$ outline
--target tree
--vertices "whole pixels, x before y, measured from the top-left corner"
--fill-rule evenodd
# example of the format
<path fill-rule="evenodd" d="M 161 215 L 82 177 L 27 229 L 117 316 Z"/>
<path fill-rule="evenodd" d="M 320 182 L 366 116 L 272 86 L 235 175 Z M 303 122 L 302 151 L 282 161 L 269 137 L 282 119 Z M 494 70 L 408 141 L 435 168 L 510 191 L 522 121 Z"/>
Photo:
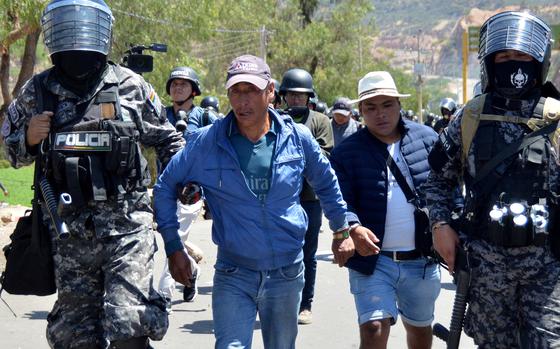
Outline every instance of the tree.
<path fill-rule="evenodd" d="M 0 107 L 0 119 L 3 120 L 3 116 L 9 104 L 18 93 L 24 82 L 28 80 L 33 74 L 36 58 L 36 50 L 40 32 L 39 20 L 40 10 L 44 7 L 45 1 L 37 0 L 24 0 L 18 1 L 4 0 L 0 0 L 0 11 L 6 19 L 0 26 L 0 87 L 2 98 L 2 104 Z M 20 68 L 17 76 L 17 80 L 11 92 L 10 91 L 10 68 L 14 67 L 12 53 L 20 40 L 24 41 L 23 48 L 19 64 Z"/>

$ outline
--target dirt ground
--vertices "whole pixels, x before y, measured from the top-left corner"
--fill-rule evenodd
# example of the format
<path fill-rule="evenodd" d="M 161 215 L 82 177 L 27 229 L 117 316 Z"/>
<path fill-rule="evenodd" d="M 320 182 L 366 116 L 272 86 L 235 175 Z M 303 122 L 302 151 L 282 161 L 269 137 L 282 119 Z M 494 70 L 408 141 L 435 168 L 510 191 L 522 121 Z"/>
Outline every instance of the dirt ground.
<path fill-rule="evenodd" d="M 14 206 L 6 205 L 6 203 L 0 203 L 0 250 L 11 241 L 9 237 L 13 231 L 19 218 L 19 217 L 23 216 L 28 207 L 20 206 Z M 0 270 L 4 270 L 5 264 L 5 260 L 4 253 L 0 252 Z"/>

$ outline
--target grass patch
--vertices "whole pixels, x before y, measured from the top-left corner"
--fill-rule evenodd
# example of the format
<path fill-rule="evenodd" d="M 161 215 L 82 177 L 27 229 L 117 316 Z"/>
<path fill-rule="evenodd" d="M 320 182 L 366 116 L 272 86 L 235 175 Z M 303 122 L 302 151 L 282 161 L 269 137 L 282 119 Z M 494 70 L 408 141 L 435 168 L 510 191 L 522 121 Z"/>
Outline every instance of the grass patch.
<path fill-rule="evenodd" d="M 9 196 L 5 197 L 0 192 L 0 201 L 7 202 L 12 205 L 20 205 L 30 207 L 33 196 L 33 191 L 30 189 L 33 181 L 34 165 L 30 165 L 19 169 L 9 168 L 0 168 L 0 180 L 9 192 Z"/>

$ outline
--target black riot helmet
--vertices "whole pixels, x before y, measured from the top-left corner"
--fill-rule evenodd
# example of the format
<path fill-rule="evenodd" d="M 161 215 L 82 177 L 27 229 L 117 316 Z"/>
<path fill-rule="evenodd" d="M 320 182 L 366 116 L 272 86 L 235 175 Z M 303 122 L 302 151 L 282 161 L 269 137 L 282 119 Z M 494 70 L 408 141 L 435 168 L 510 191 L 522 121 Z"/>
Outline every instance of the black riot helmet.
<path fill-rule="evenodd" d="M 444 115 L 444 110 L 448 110 L 450 113 L 450 115 L 453 115 L 455 112 L 457 108 L 457 105 L 455 101 L 451 98 L 443 98 L 440 103 L 440 107 L 441 115 Z"/>
<path fill-rule="evenodd" d="M 169 96 L 170 92 L 170 88 L 171 82 L 175 79 L 182 79 L 187 80 L 191 83 L 193 91 L 194 92 L 193 97 L 201 94 L 201 90 L 199 78 L 195 71 L 191 67 L 175 67 L 171 72 L 167 81 L 166 86 L 166 91 Z"/>
<path fill-rule="evenodd" d="M 219 100 L 214 96 L 207 96 L 203 98 L 200 104 L 200 107 L 203 108 L 209 108 L 213 109 L 216 113 L 219 113 Z"/>
<path fill-rule="evenodd" d="M 321 101 L 318 101 L 315 108 L 315 111 L 321 113 L 326 114 L 328 108 L 325 102 Z"/>
<path fill-rule="evenodd" d="M 273 78 L 271 79 L 272 83 L 273 81 L 274 87 L 275 96 L 273 104 L 278 105 L 282 104 L 281 103 L 281 98 L 279 93 L 280 85 L 279 81 Z"/>
<path fill-rule="evenodd" d="M 112 34 L 112 30 L 114 19 L 111 10 L 103 0 L 51 0 L 44 10 L 41 19 L 41 25 L 45 44 L 51 56 L 56 53 L 68 51 L 81 51 L 96 52 L 107 57 L 111 46 Z"/>
<path fill-rule="evenodd" d="M 480 32 L 479 52 L 478 56 L 481 66 L 481 85 L 483 94 L 491 90 L 494 79 L 494 56 L 497 52 L 507 50 L 516 50 L 532 56 L 539 66 L 538 68 L 537 85 L 541 85 L 545 80 L 550 66 L 551 46 L 551 30 L 549 26 L 537 17 L 527 13 L 511 11 L 505 11 L 497 14 L 489 18 L 481 27 Z M 512 79 L 516 78 L 512 74 Z"/>
<path fill-rule="evenodd" d="M 280 96 L 283 96 L 289 91 L 307 93 L 312 99 L 315 95 L 312 76 L 306 70 L 298 68 L 293 68 L 285 72 L 283 76 L 279 91 Z"/>

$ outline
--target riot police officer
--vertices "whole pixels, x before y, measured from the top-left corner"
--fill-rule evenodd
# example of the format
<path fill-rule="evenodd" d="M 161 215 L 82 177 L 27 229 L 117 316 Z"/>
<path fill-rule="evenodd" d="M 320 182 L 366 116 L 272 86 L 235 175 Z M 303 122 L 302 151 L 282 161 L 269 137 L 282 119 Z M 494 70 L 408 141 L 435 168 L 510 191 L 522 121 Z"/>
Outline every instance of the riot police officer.
<path fill-rule="evenodd" d="M 182 66 L 173 68 L 168 78 L 166 85 L 166 92 L 171 97 L 173 104 L 166 108 L 166 114 L 170 123 L 185 133 L 190 132 L 213 123 L 217 119 L 217 115 L 213 113 L 205 113 L 201 107 L 194 105 L 194 97 L 201 95 L 201 87 L 198 75 L 192 68 Z"/>
<path fill-rule="evenodd" d="M 280 84 L 278 80 L 272 78 L 271 81 L 274 85 L 274 95 L 273 99 L 270 103 L 274 109 L 279 110 L 281 106 L 282 102 L 281 96 L 280 96 L 279 92 Z"/>
<path fill-rule="evenodd" d="M 206 96 L 201 100 L 200 107 L 204 109 L 212 109 L 214 113 L 219 113 L 219 100 L 214 96 Z"/>
<path fill-rule="evenodd" d="M 326 115 L 327 111 L 328 108 L 326 103 L 322 101 L 318 101 L 317 106 L 316 104 L 315 110 L 316 112 L 321 113 Z"/>
<path fill-rule="evenodd" d="M 220 114 L 220 109 L 219 102 L 218 98 L 214 96 L 207 96 L 202 99 L 202 100 L 200 104 L 200 107 L 209 112 L 215 114 L 216 118 L 223 118 L 225 114 L 221 113 Z"/>
<path fill-rule="evenodd" d="M 441 118 L 435 122 L 434 126 L 434 130 L 439 133 L 447 126 L 453 114 L 456 112 L 457 108 L 456 102 L 451 98 L 445 98 L 441 100 L 440 104 Z"/>
<path fill-rule="evenodd" d="M 73 202 L 64 217 L 71 236 L 63 240 L 52 234 L 56 283 L 58 290 L 57 300 L 48 318 L 47 339 L 51 348 L 149 348 L 149 338 L 160 341 L 168 328 L 165 300 L 152 288 L 152 273 L 156 246 L 152 228 L 153 219 L 150 199 L 146 186 L 151 181 L 140 146 L 154 146 L 161 163 L 166 164 L 184 145 L 182 137 L 166 120 L 161 103 L 152 87 L 140 76 L 127 69 L 107 61 L 114 19 L 110 9 L 103 0 L 52 0 L 45 8 L 41 21 L 44 38 L 53 66 L 29 80 L 11 105 L 2 129 L 8 159 L 16 169 L 36 161 L 41 164 L 40 174 L 49 182 L 57 197 L 62 193 L 69 193 Z M 47 221 L 45 205 L 41 202 L 44 216 Z"/>
<path fill-rule="evenodd" d="M 431 171 L 425 189 L 429 209 L 435 248 L 445 260 L 452 272 L 455 267 L 456 247 L 468 251 L 472 277 L 468 298 L 469 306 L 465 321 L 465 331 L 480 348 L 549 348 L 560 346 L 560 263 L 558 213 L 559 182 L 558 139 L 559 92 L 546 78 L 550 63 L 551 43 L 551 29 L 541 20 L 528 13 L 514 12 L 502 12 L 491 17 L 481 26 L 479 54 L 482 76 L 482 94 L 468 102 L 441 134 L 429 157 Z M 454 187 L 463 181 L 466 187 L 465 205 L 461 225 L 456 226 L 450 222 L 450 197 Z"/>
<path fill-rule="evenodd" d="M 325 115 L 309 109 L 309 100 L 316 96 L 311 75 L 303 69 L 293 68 L 284 73 L 280 87 L 279 92 L 288 108 L 286 112 L 291 115 L 295 122 L 300 123 L 308 127 L 320 146 L 324 154 L 328 156 L 334 145 L 333 133 L 329 118 Z M 300 197 L 301 203 L 309 219 L 303 250 L 304 254 L 305 274 L 305 282 L 298 320 L 299 324 L 310 324 L 312 320 L 311 306 L 314 295 L 314 289 L 317 265 L 316 254 L 318 243 L 318 235 L 321 227 L 322 213 L 320 204 L 317 197 L 307 182 L 305 182 Z"/>

